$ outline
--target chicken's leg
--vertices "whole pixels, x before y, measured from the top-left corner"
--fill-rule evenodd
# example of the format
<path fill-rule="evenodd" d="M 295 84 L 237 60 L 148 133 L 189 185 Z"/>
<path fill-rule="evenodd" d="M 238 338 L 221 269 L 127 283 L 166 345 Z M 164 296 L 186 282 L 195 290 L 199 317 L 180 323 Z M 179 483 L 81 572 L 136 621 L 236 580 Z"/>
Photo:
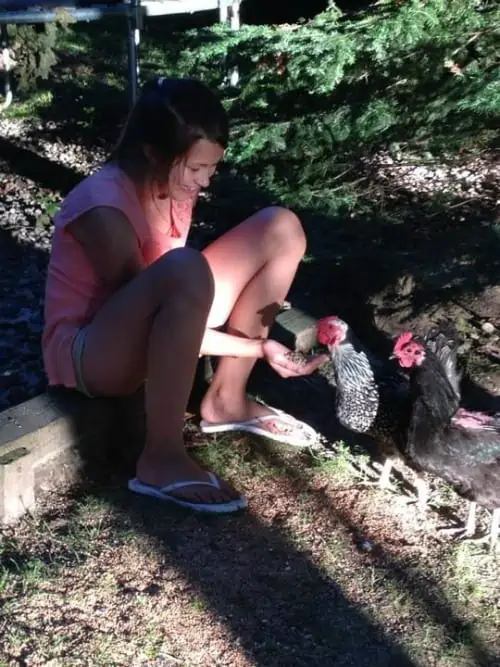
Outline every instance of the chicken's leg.
<path fill-rule="evenodd" d="M 393 460 L 387 457 L 383 465 L 378 479 L 374 480 L 370 480 L 362 482 L 362 485 L 368 487 L 377 487 L 381 490 L 387 490 L 391 488 L 390 480 L 390 476 L 393 464 Z"/>
<path fill-rule="evenodd" d="M 492 514 L 490 532 L 490 553 L 494 552 L 496 548 L 498 540 L 500 536 L 500 507 L 493 510 Z"/>
<path fill-rule="evenodd" d="M 470 501 L 468 516 L 465 526 L 445 528 L 438 528 L 439 532 L 452 536 L 455 535 L 460 539 L 471 540 L 476 532 L 476 513 L 477 505 L 475 501 Z"/>
<path fill-rule="evenodd" d="M 475 532 L 475 519 L 471 528 L 470 524 L 471 520 L 470 515 L 473 514 L 475 518 L 476 503 L 474 501 L 471 505 L 469 518 L 465 532 L 462 539 L 473 541 L 478 544 L 485 543 L 489 543 L 489 552 L 492 553 L 495 551 L 499 537 L 500 529 L 500 508 L 496 508 L 492 513 L 490 529 L 489 533 L 480 537 L 474 538 L 473 536 Z M 472 508 L 474 505 L 474 511 Z"/>
<path fill-rule="evenodd" d="M 475 538 L 474 535 L 476 531 L 476 515 L 477 503 L 473 501 L 470 504 L 467 522 L 465 528 L 446 529 L 441 532 L 446 532 L 450 534 L 455 533 L 463 533 L 458 539 L 472 541 L 478 544 L 489 542 L 489 550 L 491 554 L 495 551 L 500 534 L 500 508 L 496 508 L 492 513 L 490 530 L 488 534 L 480 537 Z"/>
<path fill-rule="evenodd" d="M 465 527 L 465 531 L 464 535 L 467 537 L 471 537 L 475 534 L 476 530 L 476 516 L 477 502 L 472 501 L 469 506 L 469 510 L 467 522 Z"/>
<path fill-rule="evenodd" d="M 393 460 L 389 457 L 387 457 L 382 468 L 380 476 L 378 481 L 378 485 L 380 489 L 386 489 L 390 487 L 390 476 L 393 464 Z"/>
<path fill-rule="evenodd" d="M 415 484 L 417 491 L 417 504 L 418 508 L 421 512 L 425 512 L 427 506 L 429 495 L 429 487 L 424 477 L 417 474 Z"/>
<path fill-rule="evenodd" d="M 500 508 L 496 508 L 492 513 L 490 531 L 485 535 L 475 538 L 473 536 L 475 532 L 475 520 L 471 529 L 469 525 L 470 521 L 470 515 L 467 524 L 466 530 L 462 539 L 473 541 L 478 544 L 485 543 L 489 543 L 489 552 L 492 553 L 495 551 L 499 537 L 500 529 Z M 471 503 L 471 508 L 470 513 L 475 515 L 475 509 L 476 503 Z M 474 510 L 472 510 L 472 506 L 474 506 Z M 466 532 L 470 529 L 470 533 Z"/>

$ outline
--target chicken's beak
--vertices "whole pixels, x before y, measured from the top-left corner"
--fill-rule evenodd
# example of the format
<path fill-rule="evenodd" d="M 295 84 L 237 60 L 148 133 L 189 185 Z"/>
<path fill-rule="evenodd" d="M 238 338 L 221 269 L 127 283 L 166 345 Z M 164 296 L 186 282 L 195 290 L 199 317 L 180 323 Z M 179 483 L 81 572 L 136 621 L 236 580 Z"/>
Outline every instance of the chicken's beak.
<path fill-rule="evenodd" d="M 397 358 L 395 353 L 393 353 L 389 356 L 389 360 L 395 360 Z"/>

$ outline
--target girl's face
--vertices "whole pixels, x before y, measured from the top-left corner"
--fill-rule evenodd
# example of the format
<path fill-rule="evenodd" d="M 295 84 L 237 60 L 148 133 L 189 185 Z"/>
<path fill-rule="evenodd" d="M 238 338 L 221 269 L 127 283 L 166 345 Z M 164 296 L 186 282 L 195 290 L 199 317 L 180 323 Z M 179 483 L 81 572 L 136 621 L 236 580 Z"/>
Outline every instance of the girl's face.
<path fill-rule="evenodd" d="M 224 148 L 217 144 L 203 138 L 194 143 L 186 155 L 174 162 L 168 178 L 168 195 L 173 199 L 180 201 L 195 198 L 202 189 L 208 186 L 217 166 L 224 154 Z"/>

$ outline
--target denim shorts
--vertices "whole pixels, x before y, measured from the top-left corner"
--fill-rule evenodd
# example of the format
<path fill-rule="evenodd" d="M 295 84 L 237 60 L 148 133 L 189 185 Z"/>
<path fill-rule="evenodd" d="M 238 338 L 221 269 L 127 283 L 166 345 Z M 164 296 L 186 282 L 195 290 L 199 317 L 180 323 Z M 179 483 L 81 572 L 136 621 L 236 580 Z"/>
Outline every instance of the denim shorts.
<path fill-rule="evenodd" d="M 76 381 L 76 389 L 85 395 L 92 398 L 94 397 L 87 389 L 83 376 L 82 362 L 83 352 L 86 340 L 87 331 L 87 327 L 83 326 L 78 332 L 74 340 L 72 348 L 72 357 L 73 365 Z"/>

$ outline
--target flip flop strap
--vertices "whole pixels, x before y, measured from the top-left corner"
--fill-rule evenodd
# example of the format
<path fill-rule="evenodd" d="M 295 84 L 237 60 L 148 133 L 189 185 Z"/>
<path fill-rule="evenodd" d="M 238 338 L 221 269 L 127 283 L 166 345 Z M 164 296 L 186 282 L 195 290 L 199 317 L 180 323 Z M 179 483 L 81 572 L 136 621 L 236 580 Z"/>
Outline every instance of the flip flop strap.
<path fill-rule="evenodd" d="M 193 481 L 185 481 L 175 482 L 167 485 L 161 488 L 161 493 L 167 493 L 183 488 L 194 486 L 208 486 L 212 488 L 220 489 L 220 485 L 218 480 L 216 476 L 211 472 L 207 472 L 207 473 L 211 482 L 191 480 Z"/>
<path fill-rule="evenodd" d="M 316 437 L 316 432 L 313 428 L 283 411 L 272 408 L 274 412 L 273 414 L 261 416 L 247 422 L 246 423 L 250 425 L 264 422 L 273 420 L 280 421 L 287 427 L 294 430 L 301 430 L 304 434 L 308 434 L 312 437 Z"/>
<path fill-rule="evenodd" d="M 292 428 L 298 428 L 302 429 L 307 428 L 307 425 L 288 414 L 283 412 L 279 412 L 271 414 L 260 416 L 248 421 L 243 423 L 250 425 L 253 424 L 257 424 L 263 422 L 275 420 L 283 423 L 288 426 Z"/>

